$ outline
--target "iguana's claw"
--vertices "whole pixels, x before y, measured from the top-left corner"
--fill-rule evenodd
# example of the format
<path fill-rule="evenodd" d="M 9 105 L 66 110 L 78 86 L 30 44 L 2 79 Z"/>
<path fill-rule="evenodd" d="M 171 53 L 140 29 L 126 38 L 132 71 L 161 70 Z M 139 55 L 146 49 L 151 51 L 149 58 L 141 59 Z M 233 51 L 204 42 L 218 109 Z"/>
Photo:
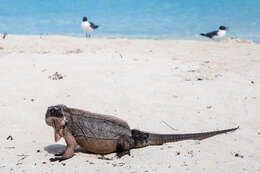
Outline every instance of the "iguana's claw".
<path fill-rule="evenodd" d="M 126 151 L 118 152 L 117 151 L 116 155 L 119 159 L 120 158 L 126 155 L 130 155 L 129 156 L 131 155 L 129 150 Z"/>
<path fill-rule="evenodd" d="M 63 152 L 59 152 L 61 153 L 57 153 L 53 156 L 61 156 L 65 153 Z"/>
<path fill-rule="evenodd" d="M 69 158 L 60 157 L 56 157 L 54 158 L 50 158 L 50 160 L 49 158 L 50 162 L 54 162 L 59 161 L 60 162 L 68 159 Z"/>

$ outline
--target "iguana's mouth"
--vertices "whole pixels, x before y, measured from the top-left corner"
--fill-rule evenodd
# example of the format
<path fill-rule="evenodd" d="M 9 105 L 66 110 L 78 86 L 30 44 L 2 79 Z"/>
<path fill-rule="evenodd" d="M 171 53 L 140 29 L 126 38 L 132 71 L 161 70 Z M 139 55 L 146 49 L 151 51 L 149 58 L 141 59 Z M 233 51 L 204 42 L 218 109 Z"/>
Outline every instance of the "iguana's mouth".
<path fill-rule="evenodd" d="M 56 129 L 62 128 L 64 125 L 62 122 L 63 120 L 63 118 L 60 118 L 50 117 L 45 119 L 47 125 L 52 127 Z"/>
<path fill-rule="evenodd" d="M 53 127 L 53 128 L 57 128 L 58 126 L 58 122 L 59 122 L 57 118 L 51 117 L 49 117 L 45 119 L 47 125 Z"/>

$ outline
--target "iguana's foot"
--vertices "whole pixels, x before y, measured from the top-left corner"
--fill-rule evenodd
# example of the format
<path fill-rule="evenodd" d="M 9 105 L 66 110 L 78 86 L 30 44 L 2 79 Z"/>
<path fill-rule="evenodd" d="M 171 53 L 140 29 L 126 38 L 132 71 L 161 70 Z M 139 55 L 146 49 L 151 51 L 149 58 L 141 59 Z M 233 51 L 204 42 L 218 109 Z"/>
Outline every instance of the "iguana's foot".
<path fill-rule="evenodd" d="M 125 151 L 117 152 L 116 155 L 119 159 L 120 158 L 126 155 L 129 155 L 130 157 L 130 150 Z"/>
<path fill-rule="evenodd" d="M 102 156 L 98 157 L 98 159 L 105 160 L 114 160 L 111 158 L 105 157 L 104 155 L 100 155 Z"/>
<path fill-rule="evenodd" d="M 48 159 L 52 162 L 54 162 L 59 161 L 59 162 L 69 159 L 69 158 L 60 157 L 57 157 L 53 158 Z"/>
<path fill-rule="evenodd" d="M 68 153 L 65 152 L 64 154 L 58 153 L 59 154 L 55 154 L 55 156 L 59 156 L 61 157 L 56 157 L 48 159 L 52 162 L 59 161 L 60 162 L 68 159 L 73 157 L 74 155 L 74 153 L 72 153 L 66 152 Z"/>
<path fill-rule="evenodd" d="M 57 153 L 53 156 L 60 156 L 64 155 L 65 151 Z"/>

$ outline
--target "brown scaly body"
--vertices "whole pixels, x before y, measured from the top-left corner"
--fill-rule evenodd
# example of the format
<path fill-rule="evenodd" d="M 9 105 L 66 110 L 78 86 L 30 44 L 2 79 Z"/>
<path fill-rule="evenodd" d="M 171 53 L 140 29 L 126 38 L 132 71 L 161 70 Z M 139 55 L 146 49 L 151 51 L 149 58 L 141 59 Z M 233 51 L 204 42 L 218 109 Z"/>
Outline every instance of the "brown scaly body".
<path fill-rule="evenodd" d="M 102 154 L 117 152 L 119 157 L 129 153 L 130 149 L 145 147 L 151 145 L 161 145 L 168 142 L 174 142 L 184 140 L 201 140 L 212 136 L 236 130 L 237 128 L 201 133 L 183 134 L 157 134 L 141 131 L 134 129 L 132 131 L 126 122 L 113 116 L 98 114 L 78 109 L 70 108 L 64 105 L 56 105 L 48 108 L 45 119 L 46 123 L 54 128 L 54 134 L 56 142 L 63 137 L 67 145 L 66 151 L 60 157 L 52 158 L 51 161 L 55 161 L 57 160 L 61 161 L 73 157 L 75 146 L 79 145 L 88 151 L 93 153 Z"/>

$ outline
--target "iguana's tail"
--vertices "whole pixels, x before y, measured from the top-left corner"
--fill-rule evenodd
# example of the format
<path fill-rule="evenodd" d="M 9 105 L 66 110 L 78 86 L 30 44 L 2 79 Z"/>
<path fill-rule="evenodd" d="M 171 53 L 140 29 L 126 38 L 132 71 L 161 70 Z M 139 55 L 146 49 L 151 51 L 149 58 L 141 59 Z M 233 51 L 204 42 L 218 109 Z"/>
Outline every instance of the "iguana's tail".
<path fill-rule="evenodd" d="M 141 131 L 134 129 L 130 132 L 132 132 L 133 144 L 132 148 L 139 148 L 151 145 L 161 145 L 165 143 L 171 142 L 175 142 L 185 140 L 202 140 L 207 138 L 210 137 L 221 134 L 233 131 L 238 129 L 240 127 L 235 127 L 237 128 L 234 128 L 222 130 L 207 132 L 200 133 L 182 134 L 159 134 L 149 133 Z"/>

